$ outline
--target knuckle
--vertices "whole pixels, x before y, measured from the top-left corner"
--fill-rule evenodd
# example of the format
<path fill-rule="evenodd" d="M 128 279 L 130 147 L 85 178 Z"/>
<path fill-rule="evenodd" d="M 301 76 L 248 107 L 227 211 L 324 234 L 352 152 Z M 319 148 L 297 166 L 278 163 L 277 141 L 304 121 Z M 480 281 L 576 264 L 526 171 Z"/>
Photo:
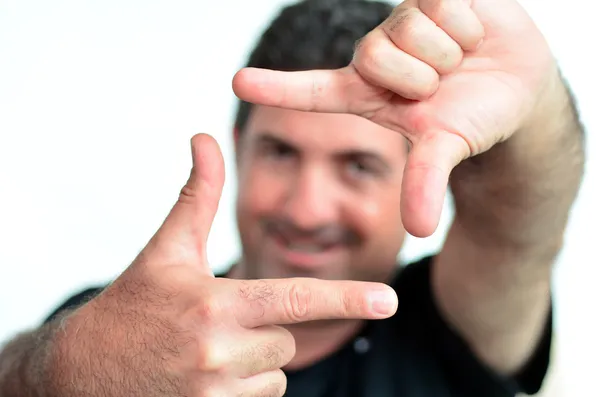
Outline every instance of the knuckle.
<path fill-rule="evenodd" d="M 321 81 L 315 77 L 312 83 L 309 103 L 310 103 L 308 111 L 314 111 L 320 108 L 324 98 L 327 91 L 327 86 Z"/>
<path fill-rule="evenodd" d="M 388 34 L 400 34 L 408 28 L 412 26 L 419 12 L 419 10 L 415 8 L 411 7 L 400 6 L 395 9 L 388 19 L 384 25 Z"/>
<path fill-rule="evenodd" d="M 236 288 L 236 297 L 238 301 L 242 302 L 242 305 L 236 307 L 236 310 L 242 309 L 245 316 L 250 315 L 256 319 L 262 318 L 265 314 L 267 307 L 279 302 L 281 298 L 281 292 L 271 284 L 263 280 L 251 281 L 241 281 Z"/>
<path fill-rule="evenodd" d="M 429 64 L 433 67 L 440 73 L 448 73 L 452 71 L 459 65 L 462 60 L 462 50 L 458 44 L 450 38 L 439 34 L 434 23 L 418 9 L 411 8 L 404 11 L 404 13 L 391 19 L 389 23 L 386 27 L 386 31 L 396 46 L 405 51 L 409 54 Z"/>
<path fill-rule="evenodd" d="M 447 12 L 448 5 L 445 0 L 420 0 L 419 3 L 420 9 L 431 19 L 435 21 L 441 20 Z"/>
<path fill-rule="evenodd" d="M 222 397 L 227 395 L 227 393 L 225 393 L 221 390 L 217 388 L 210 386 L 204 386 L 199 392 L 197 396 L 198 397 Z M 194 397 L 196 397 L 196 394 L 194 394 Z"/>
<path fill-rule="evenodd" d="M 439 84 L 439 77 L 437 73 L 433 70 L 427 70 L 423 70 L 413 74 L 414 84 L 412 84 L 412 90 L 408 94 L 412 99 L 423 100 L 427 99 L 433 95 L 437 91 Z"/>
<path fill-rule="evenodd" d="M 362 308 L 358 308 L 357 305 L 356 299 L 354 299 L 351 293 L 343 293 L 340 300 L 341 300 L 341 306 L 340 311 L 342 316 L 346 316 L 350 314 L 350 313 L 354 313 L 357 312 L 357 309 L 364 309 Z"/>
<path fill-rule="evenodd" d="M 264 341 L 258 344 L 248 344 L 241 348 L 232 348 L 232 356 L 235 362 L 243 363 L 248 371 L 253 374 L 280 369 L 291 361 L 295 354 L 295 342 L 291 336 L 281 335 L 267 342 Z"/>
<path fill-rule="evenodd" d="M 220 372 L 226 369 L 227 363 L 227 356 L 224 349 L 220 348 L 218 344 L 214 341 L 204 340 L 204 342 L 199 345 L 197 361 L 197 369 L 202 372 Z"/>
<path fill-rule="evenodd" d="M 253 352 L 256 356 L 261 357 L 266 368 L 280 368 L 283 364 L 284 359 L 286 355 L 286 349 L 279 344 L 275 343 L 267 343 L 257 348 L 255 352 Z"/>
<path fill-rule="evenodd" d="M 294 283 L 287 291 L 287 294 L 284 300 L 283 299 L 287 316 L 293 321 L 302 321 L 308 318 L 311 313 L 312 291 L 308 288 Z"/>
<path fill-rule="evenodd" d="M 242 300 L 249 303 L 257 303 L 263 306 L 267 305 L 278 299 L 277 291 L 273 286 L 273 285 L 263 280 L 249 282 L 247 281 L 242 281 L 237 288 L 237 295 Z"/>
<path fill-rule="evenodd" d="M 283 349 L 285 353 L 284 361 L 284 365 L 289 363 L 293 358 L 296 354 L 296 346 L 295 339 L 289 330 L 283 329 L 285 332 L 285 336 L 283 342 Z"/>
<path fill-rule="evenodd" d="M 376 75 L 379 70 L 384 66 L 386 55 L 386 49 L 384 46 L 384 42 L 375 38 L 369 34 L 362 41 L 355 55 L 354 65 L 361 74 L 368 76 Z"/>
<path fill-rule="evenodd" d="M 355 41 L 354 46 L 354 54 L 356 54 L 359 50 L 360 52 L 362 45 L 363 47 L 364 41 L 364 37 L 362 37 Z"/>
<path fill-rule="evenodd" d="M 437 90 L 439 86 L 439 77 L 437 73 L 433 72 L 427 76 L 423 78 L 423 97 L 428 98 L 434 94 Z"/>
<path fill-rule="evenodd" d="M 282 370 L 278 370 L 274 375 L 274 379 L 270 386 L 271 394 L 267 394 L 268 396 L 279 397 L 284 396 L 287 388 L 287 378 Z"/>
<path fill-rule="evenodd" d="M 281 328 L 281 337 L 279 341 L 271 346 L 269 352 L 264 356 L 269 356 L 270 354 L 271 359 L 270 360 L 271 368 L 279 368 L 284 366 L 292 360 L 296 353 L 296 347 L 295 340 L 293 336 L 287 329 Z"/>
<path fill-rule="evenodd" d="M 191 204 L 195 202 L 196 193 L 192 182 L 193 181 L 193 177 L 191 176 L 187 183 L 181 188 L 178 199 L 178 202 L 185 204 Z M 191 172 L 194 173 L 194 171 Z"/>
<path fill-rule="evenodd" d="M 237 395 L 239 397 L 284 397 L 287 387 L 287 380 L 286 376 L 282 370 L 277 370 L 269 373 L 268 382 L 266 382 L 263 388 L 257 391 L 243 391 Z"/>
<path fill-rule="evenodd" d="M 406 46 L 410 47 L 410 43 L 411 43 L 423 46 L 428 45 L 428 43 L 423 39 L 428 37 L 430 35 L 422 24 L 414 23 L 410 24 L 407 24 L 401 33 L 400 37 L 394 37 L 396 44 L 402 47 Z"/>
<path fill-rule="evenodd" d="M 205 327 L 209 326 L 217 322 L 221 316 L 223 309 L 222 304 L 213 294 L 205 293 L 206 294 L 201 294 L 195 307 L 195 312 L 196 316 Z"/>
<path fill-rule="evenodd" d="M 437 69 L 440 74 L 445 74 L 449 73 L 453 71 L 461 64 L 463 57 L 463 53 L 461 48 L 457 45 L 452 45 L 454 46 L 449 46 L 441 51 L 441 53 L 438 59 L 438 65 Z"/>
<path fill-rule="evenodd" d="M 279 387 L 278 393 L 276 395 L 277 397 L 281 397 L 285 395 L 287 388 L 287 378 L 284 372 L 282 371 L 278 371 L 280 375 L 280 379 L 278 383 Z"/>

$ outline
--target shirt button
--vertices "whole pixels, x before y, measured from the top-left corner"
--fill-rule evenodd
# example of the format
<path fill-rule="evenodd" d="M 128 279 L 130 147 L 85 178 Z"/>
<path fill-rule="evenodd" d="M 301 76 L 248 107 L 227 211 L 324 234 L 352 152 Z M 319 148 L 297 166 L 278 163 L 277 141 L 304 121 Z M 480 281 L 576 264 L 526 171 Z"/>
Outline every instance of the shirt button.
<path fill-rule="evenodd" d="M 355 352 L 359 354 L 363 354 L 368 352 L 370 348 L 370 343 L 368 339 L 364 337 L 360 337 L 354 340 L 354 348 Z"/>

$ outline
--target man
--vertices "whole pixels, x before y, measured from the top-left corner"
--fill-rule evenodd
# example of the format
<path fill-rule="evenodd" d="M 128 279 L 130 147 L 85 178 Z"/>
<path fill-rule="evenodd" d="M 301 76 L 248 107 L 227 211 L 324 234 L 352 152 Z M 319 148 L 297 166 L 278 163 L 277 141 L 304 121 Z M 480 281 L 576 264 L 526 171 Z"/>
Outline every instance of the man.
<path fill-rule="evenodd" d="M 0 394 L 8 396 L 276 396 L 401 396 L 496 397 L 538 392 L 546 372 L 551 341 L 551 271 L 583 170 L 582 132 L 573 103 L 543 37 L 515 0 L 407 0 L 393 10 L 384 4 L 356 1 L 308 1 L 286 8 L 266 31 L 246 68 L 234 77 L 234 91 L 244 100 L 235 123 L 239 185 L 237 214 L 244 255 L 225 277 L 214 277 L 206 260 L 206 238 L 217 207 L 224 178 L 223 161 L 215 141 L 205 134 L 192 139 L 193 168 L 188 182 L 163 225 L 128 269 L 102 292 L 88 291 L 67 302 L 39 329 L 16 337 L 0 356 Z M 425 237 L 435 231 L 449 175 L 456 202 L 456 216 L 441 253 L 399 270 L 395 260 L 406 232 Z"/>

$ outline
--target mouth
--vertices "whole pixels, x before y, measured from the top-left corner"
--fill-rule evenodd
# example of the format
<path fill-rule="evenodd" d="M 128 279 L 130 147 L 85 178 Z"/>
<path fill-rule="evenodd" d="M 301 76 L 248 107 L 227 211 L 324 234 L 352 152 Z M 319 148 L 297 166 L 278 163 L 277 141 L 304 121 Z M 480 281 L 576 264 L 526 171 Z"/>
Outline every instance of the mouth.
<path fill-rule="evenodd" d="M 317 254 L 325 252 L 336 247 L 338 244 L 320 244 L 308 242 L 288 241 L 282 241 L 282 244 L 285 245 L 285 248 L 291 251 L 299 253 L 313 254 Z"/>
<path fill-rule="evenodd" d="M 279 255 L 286 264 L 291 267 L 309 269 L 315 269 L 332 263 L 338 261 L 340 256 L 343 255 L 346 246 L 342 242 L 332 241 L 317 241 L 287 237 L 279 233 L 273 233 L 271 236 L 274 242 Z"/>

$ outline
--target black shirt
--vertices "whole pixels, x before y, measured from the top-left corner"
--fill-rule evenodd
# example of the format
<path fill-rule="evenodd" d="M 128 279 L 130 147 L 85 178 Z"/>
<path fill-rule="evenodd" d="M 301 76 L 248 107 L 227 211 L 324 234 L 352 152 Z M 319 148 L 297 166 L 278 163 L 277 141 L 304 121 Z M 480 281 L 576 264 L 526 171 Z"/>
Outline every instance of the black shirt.
<path fill-rule="evenodd" d="M 341 349 L 310 367 L 299 371 L 287 372 L 288 385 L 285 397 L 514 397 L 517 393 L 535 394 L 540 390 L 549 365 L 552 336 L 552 313 L 548 317 L 545 332 L 532 358 L 519 374 L 509 378 L 499 376 L 479 361 L 462 338 L 449 327 L 436 306 L 431 287 L 432 257 L 427 257 L 420 261 L 402 268 L 398 273 L 392 284 L 398 295 L 399 303 L 397 313 L 389 319 L 367 322 L 358 335 Z M 58 308 L 47 321 L 64 309 L 78 306 L 99 292 L 102 288 L 92 288 L 75 295 Z"/>

